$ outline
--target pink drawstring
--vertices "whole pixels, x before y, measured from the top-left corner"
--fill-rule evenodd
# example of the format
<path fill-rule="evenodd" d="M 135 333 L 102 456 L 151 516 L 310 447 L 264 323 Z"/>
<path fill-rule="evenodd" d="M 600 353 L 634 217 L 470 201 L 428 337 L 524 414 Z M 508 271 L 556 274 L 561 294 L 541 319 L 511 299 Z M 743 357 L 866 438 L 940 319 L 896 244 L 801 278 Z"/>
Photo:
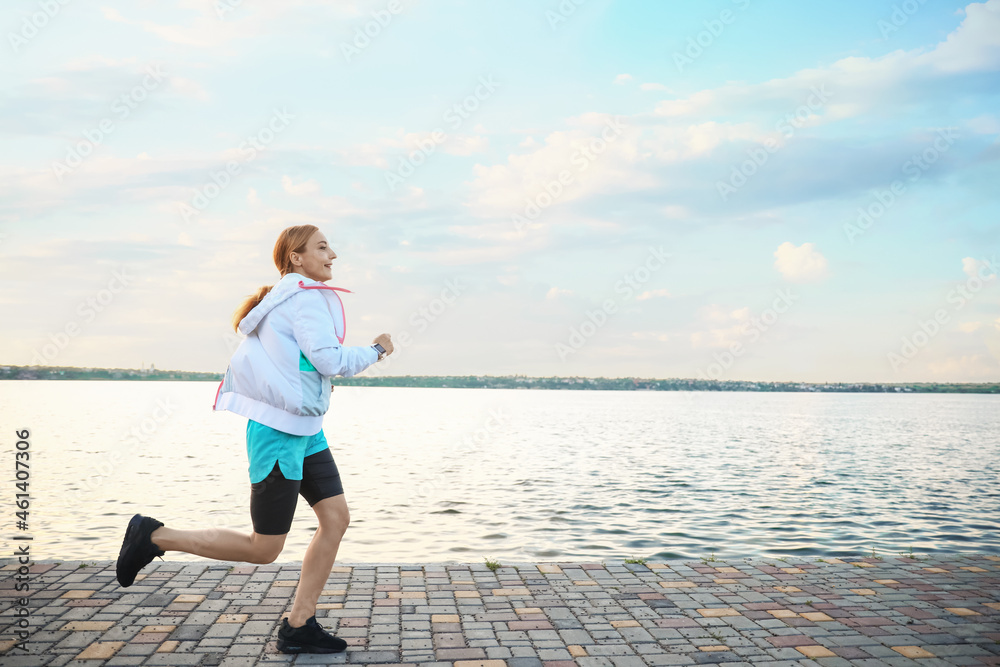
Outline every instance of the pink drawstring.
<path fill-rule="evenodd" d="M 300 288 L 307 289 L 319 289 L 330 290 L 336 296 L 341 307 L 342 315 L 342 321 L 344 324 L 344 330 L 343 335 L 336 335 L 339 341 L 342 345 L 346 337 L 346 313 L 344 309 L 343 303 L 336 291 L 340 291 L 349 293 L 353 293 L 351 291 L 343 288 L 334 287 L 321 284 L 315 285 L 307 285 L 301 280 L 297 282 Z"/>

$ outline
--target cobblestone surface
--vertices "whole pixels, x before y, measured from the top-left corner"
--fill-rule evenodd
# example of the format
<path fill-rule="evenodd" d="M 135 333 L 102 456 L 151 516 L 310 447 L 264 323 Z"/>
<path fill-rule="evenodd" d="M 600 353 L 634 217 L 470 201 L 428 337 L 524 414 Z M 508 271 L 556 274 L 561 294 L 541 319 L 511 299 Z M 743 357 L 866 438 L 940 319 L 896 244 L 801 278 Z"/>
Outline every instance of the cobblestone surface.
<path fill-rule="evenodd" d="M 345 654 L 288 656 L 275 651 L 275 636 L 280 619 L 290 610 L 300 563 L 254 565 L 214 562 L 151 562 L 127 590 L 116 584 L 113 561 L 37 562 L 25 573 L 11 558 L 0 561 L 0 666 L 187 665 L 229 667 L 268 664 L 399 664 L 466 667 L 635 667 L 677 665 L 899 665 L 1000 665 L 1000 556 L 956 556 L 927 558 L 695 561 L 637 564 L 547 563 L 510 565 L 492 571 L 484 565 L 357 565 L 335 567 L 318 605 L 317 620 L 350 644 Z M 22 610 L 23 584 L 28 584 L 27 615 Z"/>

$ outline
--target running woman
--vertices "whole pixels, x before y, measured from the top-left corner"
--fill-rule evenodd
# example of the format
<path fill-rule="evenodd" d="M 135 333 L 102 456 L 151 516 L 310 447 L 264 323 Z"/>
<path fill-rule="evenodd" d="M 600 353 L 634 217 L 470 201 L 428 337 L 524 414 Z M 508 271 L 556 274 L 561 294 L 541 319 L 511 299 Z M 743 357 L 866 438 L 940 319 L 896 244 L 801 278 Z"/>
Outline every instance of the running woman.
<path fill-rule="evenodd" d="M 132 585 L 139 570 L 171 549 L 218 560 L 264 564 L 273 562 L 280 554 L 292 522 L 298 495 L 302 495 L 313 509 L 320 523 L 305 553 L 292 609 L 279 628 L 277 646 L 284 653 L 331 653 L 345 650 L 347 642 L 325 631 L 315 618 L 316 603 L 332 570 L 339 546 L 349 523 L 349 512 L 339 474 L 322 429 L 323 416 L 328 411 L 332 376 L 352 377 L 393 352 L 389 334 L 378 335 L 371 346 L 344 346 L 346 320 L 338 289 L 323 284 L 332 279 L 332 263 L 337 256 L 320 230 L 311 224 L 283 229 L 274 247 L 273 258 L 282 278 L 272 287 L 262 287 L 239 306 L 232 321 L 235 329 L 246 336 L 232 356 L 212 409 L 230 411 L 247 418 L 246 441 L 251 489 L 249 506 L 254 531 L 248 535 L 229 529 L 179 530 L 137 513 L 128 524 L 116 567 L 118 581 L 124 588 Z"/>

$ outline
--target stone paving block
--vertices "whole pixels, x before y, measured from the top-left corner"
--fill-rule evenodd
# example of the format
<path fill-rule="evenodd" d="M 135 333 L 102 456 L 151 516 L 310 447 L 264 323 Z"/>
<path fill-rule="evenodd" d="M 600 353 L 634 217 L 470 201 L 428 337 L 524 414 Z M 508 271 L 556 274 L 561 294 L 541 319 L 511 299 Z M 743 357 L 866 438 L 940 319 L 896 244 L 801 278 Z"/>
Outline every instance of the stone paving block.
<path fill-rule="evenodd" d="M 563 563 L 547 568 L 536 566 L 503 567 L 494 574 L 482 566 L 356 566 L 332 573 L 317 615 L 352 644 L 347 653 L 330 656 L 286 656 L 275 652 L 274 628 L 291 603 L 298 577 L 298 564 L 220 566 L 154 562 L 128 592 L 118 594 L 111 561 L 78 573 L 70 562 L 50 569 L 56 588 L 39 590 L 35 656 L 55 665 L 113 666 L 119 664 L 254 664 L 257 659 L 284 664 L 357 664 L 525 661 L 544 667 L 599 665 L 630 667 L 684 664 L 824 665 L 930 665 L 1000 664 L 999 569 L 982 557 L 951 557 L 916 563 L 898 559 L 858 563 L 827 559 L 822 565 L 793 558 L 775 568 L 765 562 L 648 564 L 656 567 Z M 123 644 L 107 659 L 76 660 L 76 656 L 94 646 L 115 644 Z M 916 647 L 934 657 L 908 657 L 896 649 Z M 0 655 L 3 666 L 24 656 Z"/>
<path fill-rule="evenodd" d="M 76 657 L 77 660 L 107 660 L 118 652 L 125 644 L 125 642 L 115 641 L 109 641 L 107 642 L 95 642 L 89 645 L 81 652 Z"/>

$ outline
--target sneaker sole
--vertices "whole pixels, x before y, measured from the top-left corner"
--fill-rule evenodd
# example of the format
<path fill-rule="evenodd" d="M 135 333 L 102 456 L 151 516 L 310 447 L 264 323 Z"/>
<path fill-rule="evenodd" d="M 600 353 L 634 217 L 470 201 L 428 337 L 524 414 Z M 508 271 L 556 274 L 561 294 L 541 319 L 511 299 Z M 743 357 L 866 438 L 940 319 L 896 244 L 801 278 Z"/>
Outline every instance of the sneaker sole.
<path fill-rule="evenodd" d="M 277 648 L 280 652 L 292 654 L 305 653 L 313 653 L 326 654 L 343 652 L 342 650 L 320 647 L 309 645 L 293 644 L 289 644 L 279 640 L 277 644 Z"/>
<path fill-rule="evenodd" d="M 126 556 L 126 546 L 130 539 L 139 528 L 141 521 L 141 514 L 135 514 L 131 519 L 126 529 L 119 555 L 118 561 L 116 563 L 116 577 L 119 583 L 123 587 L 127 587 L 134 583 L 134 575 L 131 582 L 126 584 L 123 580 L 123 574 L 121 571 L 122 558 Z"/>
<path fill-rule="evenodd" d="M 131 580 L 126 583 L 123 580 L 122 565 L 123 559 L 128 560 L 130 555 L 134 561 L 134 554 L 130 554 L 125 551 L 130 539 L 134 540 L 137 536 L 142 526 L 143 516 L 137 513 L 131 519 L 126 529 L 116 566 L 116 578 L 121 587 L 128 587 L 132 585 L 141 570 L 149 562 L 138 567 L 132 575 Z M 162 554 L 162 549 L 160 554 L 154 554 L 159 557 Z"/>

